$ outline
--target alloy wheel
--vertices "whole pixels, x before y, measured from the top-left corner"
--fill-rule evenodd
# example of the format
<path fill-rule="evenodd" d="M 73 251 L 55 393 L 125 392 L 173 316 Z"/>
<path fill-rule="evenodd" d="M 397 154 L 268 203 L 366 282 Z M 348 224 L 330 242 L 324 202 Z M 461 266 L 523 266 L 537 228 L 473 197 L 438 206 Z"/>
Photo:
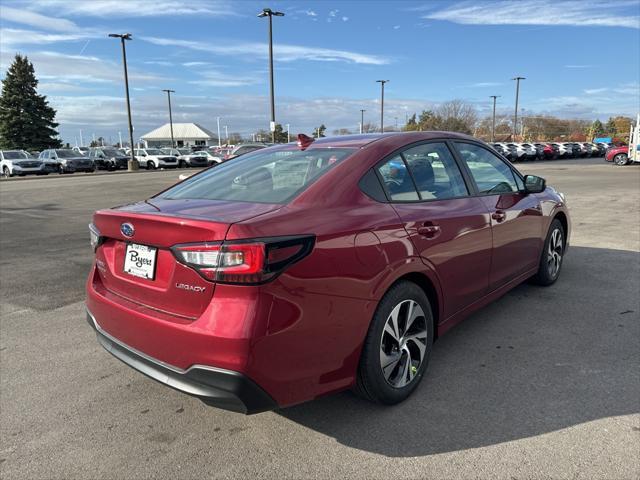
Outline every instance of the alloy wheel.
<path fill-rule="evenodd" d="M 418 303 L 412 300 L 404 300 L 394 307 L 387 319 L 382 334 L 380 349 L 380 364 L 383 375 L 387 383 L 396 388 L 401 388 L 411 383 L 419 371 L 425 357 L 428 331 L 424 312 Z"/>
<path fill-rule="evenodd" d="M 562 263 L 563 245 L 562 231 L 560 229 L 556 228 L 552 233 L 549 241 L 547 255 L 547 264 L 549 275 L 554 279 L 558 274 Z"/>

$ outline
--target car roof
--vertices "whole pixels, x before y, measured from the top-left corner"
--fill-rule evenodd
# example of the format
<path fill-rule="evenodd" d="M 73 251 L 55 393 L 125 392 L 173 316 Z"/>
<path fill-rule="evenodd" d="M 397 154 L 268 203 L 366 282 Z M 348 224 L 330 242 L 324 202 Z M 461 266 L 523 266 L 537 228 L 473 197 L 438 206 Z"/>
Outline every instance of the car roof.
<path fill-rule="evenodd" d="M 411 132 L 393 132 L 349 135 L 330 137 L 322 137 L 313 141 L 312 145 L 315 147 L 322 147 L 326 148 L 333 147 L 342 147 L 359 148 L 374 142 L 387 141 L 391 143 L 395 143 L 399 141 L 417 141 L 435 139 L 451 139 L 478 140 L 471 136 L 455 132 L 441 131 L 413 131 Z"/>

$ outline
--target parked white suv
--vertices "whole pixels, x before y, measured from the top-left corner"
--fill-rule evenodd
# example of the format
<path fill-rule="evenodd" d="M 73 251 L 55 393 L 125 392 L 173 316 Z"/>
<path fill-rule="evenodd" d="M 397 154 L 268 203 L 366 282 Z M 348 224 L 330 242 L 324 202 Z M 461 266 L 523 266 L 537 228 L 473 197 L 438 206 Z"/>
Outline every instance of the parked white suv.
<path fill-rule="evenodd" d="M 142 149 L 136 149 L 135 156 L 141 166 L 149 170 L 161 168 L 177 168 L 178 164 L 177 158 L 173 155 L 165 154 L 159 149 L 155 148 L 144 148 Z"/>
<path fill-rule="evenodd" d="M 0 172 L 2 176 L 7 178 L 15 175 L 20 176 L 33 174 L 40 175 L 50 173 L 51 170 L 46 167 L 41 160 L 37 159 L 27 152 L 23 150 L 2 150 L 0 153 Z"/>

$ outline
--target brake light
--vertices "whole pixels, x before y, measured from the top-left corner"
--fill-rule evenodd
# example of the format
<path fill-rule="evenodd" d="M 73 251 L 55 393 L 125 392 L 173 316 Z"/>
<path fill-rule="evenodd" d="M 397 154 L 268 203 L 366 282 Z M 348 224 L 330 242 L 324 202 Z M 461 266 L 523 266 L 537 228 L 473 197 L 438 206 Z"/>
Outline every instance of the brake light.
<path fill-rule="evenodd" d="M 280 237 L 232 242 L 224 242 L 177 245 L 171 248 L 177 260 L 195 270 L 207 280 L 224 283 L 243 284 L 259 284 L 272 280 L 289 266 L 303 258 L 311 252 L 315 240 L 314 236 L 298 236 L 294 237 Z"/>

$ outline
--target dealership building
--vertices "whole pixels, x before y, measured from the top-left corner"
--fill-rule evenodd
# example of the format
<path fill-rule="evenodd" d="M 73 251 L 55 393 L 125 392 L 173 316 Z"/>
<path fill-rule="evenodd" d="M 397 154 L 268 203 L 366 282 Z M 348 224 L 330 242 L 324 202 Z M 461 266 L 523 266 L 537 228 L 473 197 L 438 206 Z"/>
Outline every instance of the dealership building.
<path fill-rule="evenodd" d="M 194 123 L 173 123 L 173 137 L 177 147 L 202 146 L 210 145 L 218 142 L 217 136 L 212 132 L 198 124 Z M 171 145 L 171 125 L 168 123 L 160 127 L 145 134 L 140 137 L 147 147 L 162 147 Z"/>

